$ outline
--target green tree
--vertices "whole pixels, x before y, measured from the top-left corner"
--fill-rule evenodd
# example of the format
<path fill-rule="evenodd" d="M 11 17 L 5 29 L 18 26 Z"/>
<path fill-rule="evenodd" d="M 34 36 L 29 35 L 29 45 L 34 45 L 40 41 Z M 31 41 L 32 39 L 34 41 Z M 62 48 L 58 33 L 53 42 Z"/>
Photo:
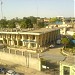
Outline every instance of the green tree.
<path fill-rule="evenodd" d="M 59 18 L 53 17 L 55 18 L 50 18 L 50 23 L 55 23 L 57 20 L 58 22 L 63 21 Z"/>
<path fill-rule="evenodd" d="M 0 22 L 0 27 L 2 28 L 6 28 L 7 26 L 7 20 L 5 19 L 1 19 Z"/>
<path fill-rule="evenodd" d="M 8 20 L 8 28 L 15 28 L 16 27 L 15 20 L 16 19 L 10 19 L 12 20 Z"/>
<path fill-rule="evenodd" d="M 27 23 L 28 28 L 33 28 L 33 24 L 32 24 L 30 19 L 27 18 L 26 21 L 26 25 Z"/>
<path fill-rule="evenodd" d="M 73 39 L 75 39 L 75 32 L 73 35 Z"/>
<path fill-rule="evenodd" d="M 32 16 L 30 16 L 29 19 L 30 19 L 32 24 L 37 24 L 37 18 Z"/>
<path fill-rule="evenodd" d="M 64 46 L 65 49 L 66 47 L 69 43 L 70 41 L 67 37 L 63 37 L 61 40 L 61 42 Z"/>
<path fill-rule="evenodd" d="M 44 23 L 45 22 L 38 22 L 38 27 L 41 28 L 45 26 Z"/>
<path fill-rule="evenodd" d="M 24 16 L 20 23 L 22 29 L 23 28 L 32 28 L 33 26 L 33 24 L 32 24 L 30 19 L 25 17 Z"/>
<path fill-rule="evenodd" d="M 28 27 L 25 21 L 21 20 L 20 24 L 21 28 L 27 28 Z"/>

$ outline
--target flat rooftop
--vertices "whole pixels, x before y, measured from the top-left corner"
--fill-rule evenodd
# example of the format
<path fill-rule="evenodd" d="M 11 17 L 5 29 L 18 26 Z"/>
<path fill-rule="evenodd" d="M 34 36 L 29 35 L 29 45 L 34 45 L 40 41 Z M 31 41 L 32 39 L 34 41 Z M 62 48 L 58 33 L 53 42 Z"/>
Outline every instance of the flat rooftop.
<path fill-rule="evenodd" d="M 22 31 L 23 30 L 15 31 L 0 31 L 0 34 L 26 34 L 35 35 L 39 35 L 50 32 L 63 28 L 64 27 L 58 27 L 60 28 L 57 27 L 55 28 L 45 28 L 35 29 L 37 30 L 33 29 L 27 29 L 29 30 L 26 29 Z"/>

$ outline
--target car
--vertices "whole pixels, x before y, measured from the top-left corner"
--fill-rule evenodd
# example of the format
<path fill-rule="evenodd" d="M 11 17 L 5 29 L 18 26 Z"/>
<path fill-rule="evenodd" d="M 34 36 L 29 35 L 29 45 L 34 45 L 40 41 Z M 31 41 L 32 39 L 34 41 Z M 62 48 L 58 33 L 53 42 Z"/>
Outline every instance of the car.
<path fill-rule="evenodd" d="M 7 70 L 6 68 L 2 67 L 0 67 L 0 73 L 6 74 Z"/>
<path fill-rule="evenodd" d="M 13 70 L 8 70 L 6 73 L 6 75 L 21 75 Z"/>
<path fill-rule="evenodd" d="M 52 48 L 56 47 L 52 44 L 48 47 Z"/>

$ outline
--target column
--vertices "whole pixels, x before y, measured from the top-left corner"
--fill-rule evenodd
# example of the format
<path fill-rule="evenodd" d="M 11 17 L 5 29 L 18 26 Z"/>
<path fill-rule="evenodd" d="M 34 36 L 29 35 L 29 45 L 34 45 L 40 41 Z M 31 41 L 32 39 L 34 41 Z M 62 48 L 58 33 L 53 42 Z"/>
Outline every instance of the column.
<path fill-rule="evenodd" d="M 18 33 L 16 36 L 17 46 L 19 46 L 18 39 L 19 41 L 18 35 Z"/>
<path fill-rule="evenodd" d="M 11 36 L 11 45 L 13 45 L 13 33 Z"/>
<path fill-rule="evenodd" d="M 34 36 L 36 37 L 36 48 L 40 47 L 39 46 L 39 36 L 38 35 Z"/>
<path fill-rule="evenodd" d="M 43 42 L 45 46 L 46 42 L 46 38 L 44 33 L 43 35 L 44 39 L 43 37 L 44 42 Z"/>
<path fill-rule="evenodd" d="M 43 35 L 39 35 L 39 45 L 42 46 L 42 39 Z"/>
<path fill-rule="evenodd" d="M 9 48 L 9 53 L 10 55 L 11 51 Z"/>
<path fill-rule="evenodd" d="M 31 46 L 30 42 L 29 41 L 28 43 L 28 48 L 32 47 Z M 30 41 L 30 35 L 28 35 L 28 40 Z"/>
<path fill-rule="evenodd" d="M 31 58 L 31 53 L 29 53 L 29 58 Z"/>
<path fill-rule="evenodd" d="M 22 50 L 22 55 L 23 57 L 24 53 Z"/>
<path fill-rule="evenodd" d="M 73 67 L 71 65 L 70 70 L 70 75 L 74 75 Z"/>
<path fill-rule="evenodd" d="M 63 75 L 63 66 L 61 62 L 60 63 L 60 75 Z"/>
<path fill-rule="evenodd" d="M 23 46 L 25 46 L 24 39 L 24 35 L 22 35 L 22 42 Z"/>

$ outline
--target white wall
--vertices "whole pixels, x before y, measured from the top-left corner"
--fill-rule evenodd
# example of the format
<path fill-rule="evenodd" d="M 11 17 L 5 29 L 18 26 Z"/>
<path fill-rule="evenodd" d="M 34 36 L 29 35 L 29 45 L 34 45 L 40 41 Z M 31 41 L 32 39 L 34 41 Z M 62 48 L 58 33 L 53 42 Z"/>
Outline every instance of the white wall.
<path fill-rule="evenodd" d="M 35 69 L 39 71 L 41 71 L 41 62 L 39 58 L 33 58 L 29 57 L 31 58 L 26 58 L 25 56 L 21 56 L 13 54 L 3 53 L 5 52 L 0 52 L 0 59 L 9 61 L 15 63 L 15 64 L 19 64 L 25 66 L 29 66 L 31 68 Z"/>

